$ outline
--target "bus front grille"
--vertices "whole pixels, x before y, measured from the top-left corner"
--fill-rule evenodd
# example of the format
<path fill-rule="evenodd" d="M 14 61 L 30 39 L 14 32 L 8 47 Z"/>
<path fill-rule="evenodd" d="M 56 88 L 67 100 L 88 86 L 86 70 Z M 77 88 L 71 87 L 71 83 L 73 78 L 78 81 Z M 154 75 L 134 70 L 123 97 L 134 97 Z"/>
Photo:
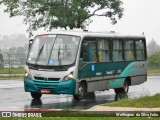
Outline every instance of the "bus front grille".
<path fill-rule="evenodd" d="M 61 79 L 59 78 L 51 78 L 39 77 L 34 77 L 35 81 L 36 80 L 49 81 L 59 81 Z"/>

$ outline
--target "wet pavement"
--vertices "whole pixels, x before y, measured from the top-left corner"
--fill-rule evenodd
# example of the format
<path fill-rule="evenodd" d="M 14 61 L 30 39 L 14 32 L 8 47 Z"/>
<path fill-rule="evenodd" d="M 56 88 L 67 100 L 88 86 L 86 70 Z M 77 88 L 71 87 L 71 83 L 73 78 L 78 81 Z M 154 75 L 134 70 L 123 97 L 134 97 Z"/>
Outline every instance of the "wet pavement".
<path fill-rule="evenodd" d="M 67 110 L 83 110 L 88 109 L 96 105 L 113 102 L 120 98 L 118 97 L 120 96 L 116 96 L 114 92 L 114 90 L 104 91 L 97 91 L 96 90 L 95 95 L 86 96 L 86 98 L 84 100 L 80 101 L 75 101 L 71 95 L 43 95 L 41 99 L 42 100 L 35 100 L 31 98 L 30 93 L 28 93 L 24 92 L 23 83 L 23 81 L 21 80 L 1 80 L 0 83 L 0 110 L 4 109 L 2 108 L 9 109 L 13 108 L 28 109 L 40 109 L 51 110 L 56 109 L 56 110 L 60 109 Z M 160 92 L 160 86 L 159 88 L 160 82 L 160 76 L 149 76 L 147 82 L 144 83 L 140 85 L 135 86 L 131 86 L 129 89 L 128 95 L 126 97 L 129 99 L 134 99 L 139 98 L 139 97 L 148 95 L 150 96 Z"/>

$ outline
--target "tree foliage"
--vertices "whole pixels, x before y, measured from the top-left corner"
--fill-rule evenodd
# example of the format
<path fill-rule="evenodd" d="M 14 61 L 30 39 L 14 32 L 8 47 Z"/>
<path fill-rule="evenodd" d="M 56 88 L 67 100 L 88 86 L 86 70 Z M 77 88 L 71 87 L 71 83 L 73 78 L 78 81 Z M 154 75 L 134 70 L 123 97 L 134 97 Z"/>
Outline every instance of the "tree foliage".
<path fill-rule="evenodd" d="M 93 16 L 104 16 L 110 18 L 113 24 L 114 24 L 118 21 L 116 20 L 121 18 L 123 14 L 122 2 L 119 0 L 0 0 L 0 4 L 4 4 L 6 7 L 5 12 L 9 13 L 10 17 L 19 16 L 24 16 L 24 22 L 25 24 L 29 24 L 28 32 L 32 33 L 33 30 L 36 30 L 40 28 L 43 28 L 51 30 L 58 27 L 67 29 L 68 28 L 72 29 L 75 28 L 80 28 L 82 24 L 86 22 L 86 20 L 88 20 Z M 90 20 L 88 24 L 91 22 Z"/>
<path fill-rule="evenodd" d="M 154 53 L 156 54 L 149 55 L 148 58 L 148 65 L 149 69 L 155 69 L 155 68 L 159 69 L 160 67 L 160 54 L 158 53 Z"/>
<path fill-rule="evenodd" d="M 148 43 L 147 47 L 148 49 L 147 53 L 148 51 L 148 55 L 155 54 L 155 53 L 159 53 L 160 51 L 160 47 L 154 39 L 153 39 Z M 153 48 L 154 48 L 154 49 L 153 50 Z"/>

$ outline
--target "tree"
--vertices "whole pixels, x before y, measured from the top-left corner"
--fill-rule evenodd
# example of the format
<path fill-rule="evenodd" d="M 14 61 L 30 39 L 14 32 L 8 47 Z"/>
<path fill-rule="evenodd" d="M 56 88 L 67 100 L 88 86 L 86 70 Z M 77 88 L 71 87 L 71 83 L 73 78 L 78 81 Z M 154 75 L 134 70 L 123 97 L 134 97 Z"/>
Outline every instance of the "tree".
<path fill-rule="evenodd" d="M 148 44 L 147 46 L 148 50 L 148 55 L 153 54 L 160 52 L 160 47 L 153 38 Z M 153 50 L 153 48 L 154 48 L 154 49 Z"/>
<path fill-rule="evenodd" d="M 25 48 L 21 47 L 18 47 L 16 51 L 15 57 L 18 59 L 19 59 L 21 65 L 24 65 L 25 63 L 26 57 L 27 55 L 25 53 Z"/>
<path fill-rule="evenodd" d="M 4 4 L 6 7 L 5 12 L 8 12 L 10 15 L 10 17 L 19 16 L 24 16 L 24 22 L 25 24 L 29 24 L 29 26 L 27 30 L 29 33 L 40 28 L 44 28 L 50 30 L 51 30 L 58 27 L 67 29 L 68 28 L 72 29 L 75 28 L 79 28 L 84 24 L 86 23 L 86 20 L 90 20 L 88 24 L 91 22 L 90 19 L 93 16 L 102 16 L 109 17 L 111 20 L 113 24 L 117 23 L 117 19 L 121 18 L 123 14 L 123 8 L 121 7 L 122 3 L 120 0 L 0 0 L 0 4 Z"/>
<path fill-rule="evenodd" d="M 152 69 L 159 68 L 160 66 L 160 54 L 158 53 L 150 55 L 148 57 L 148 67 Z"/>

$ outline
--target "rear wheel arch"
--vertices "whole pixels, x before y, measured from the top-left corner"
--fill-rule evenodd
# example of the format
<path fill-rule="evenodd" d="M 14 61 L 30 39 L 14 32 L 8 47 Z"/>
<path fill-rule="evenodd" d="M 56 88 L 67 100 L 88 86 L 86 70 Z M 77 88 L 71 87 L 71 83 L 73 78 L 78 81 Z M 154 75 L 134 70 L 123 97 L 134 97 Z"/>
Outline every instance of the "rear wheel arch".
<path fill-rule="evenodd" d="M 116 94 L 117 94 L 126 93 L 124 94 L 128 93 L 129 87 L 131 84 L 131 78 L 130 77 L 126 77 L 123 83 L 123 87 L 119 88 L 115 88 L 114 90 Z"/>
<path fill-rule="evenodd" d="M 129 76 L 127 77 L 126 78 L 124 82 L 127 81 L 128 85 L 131 86 L 131 77 Z"/>

